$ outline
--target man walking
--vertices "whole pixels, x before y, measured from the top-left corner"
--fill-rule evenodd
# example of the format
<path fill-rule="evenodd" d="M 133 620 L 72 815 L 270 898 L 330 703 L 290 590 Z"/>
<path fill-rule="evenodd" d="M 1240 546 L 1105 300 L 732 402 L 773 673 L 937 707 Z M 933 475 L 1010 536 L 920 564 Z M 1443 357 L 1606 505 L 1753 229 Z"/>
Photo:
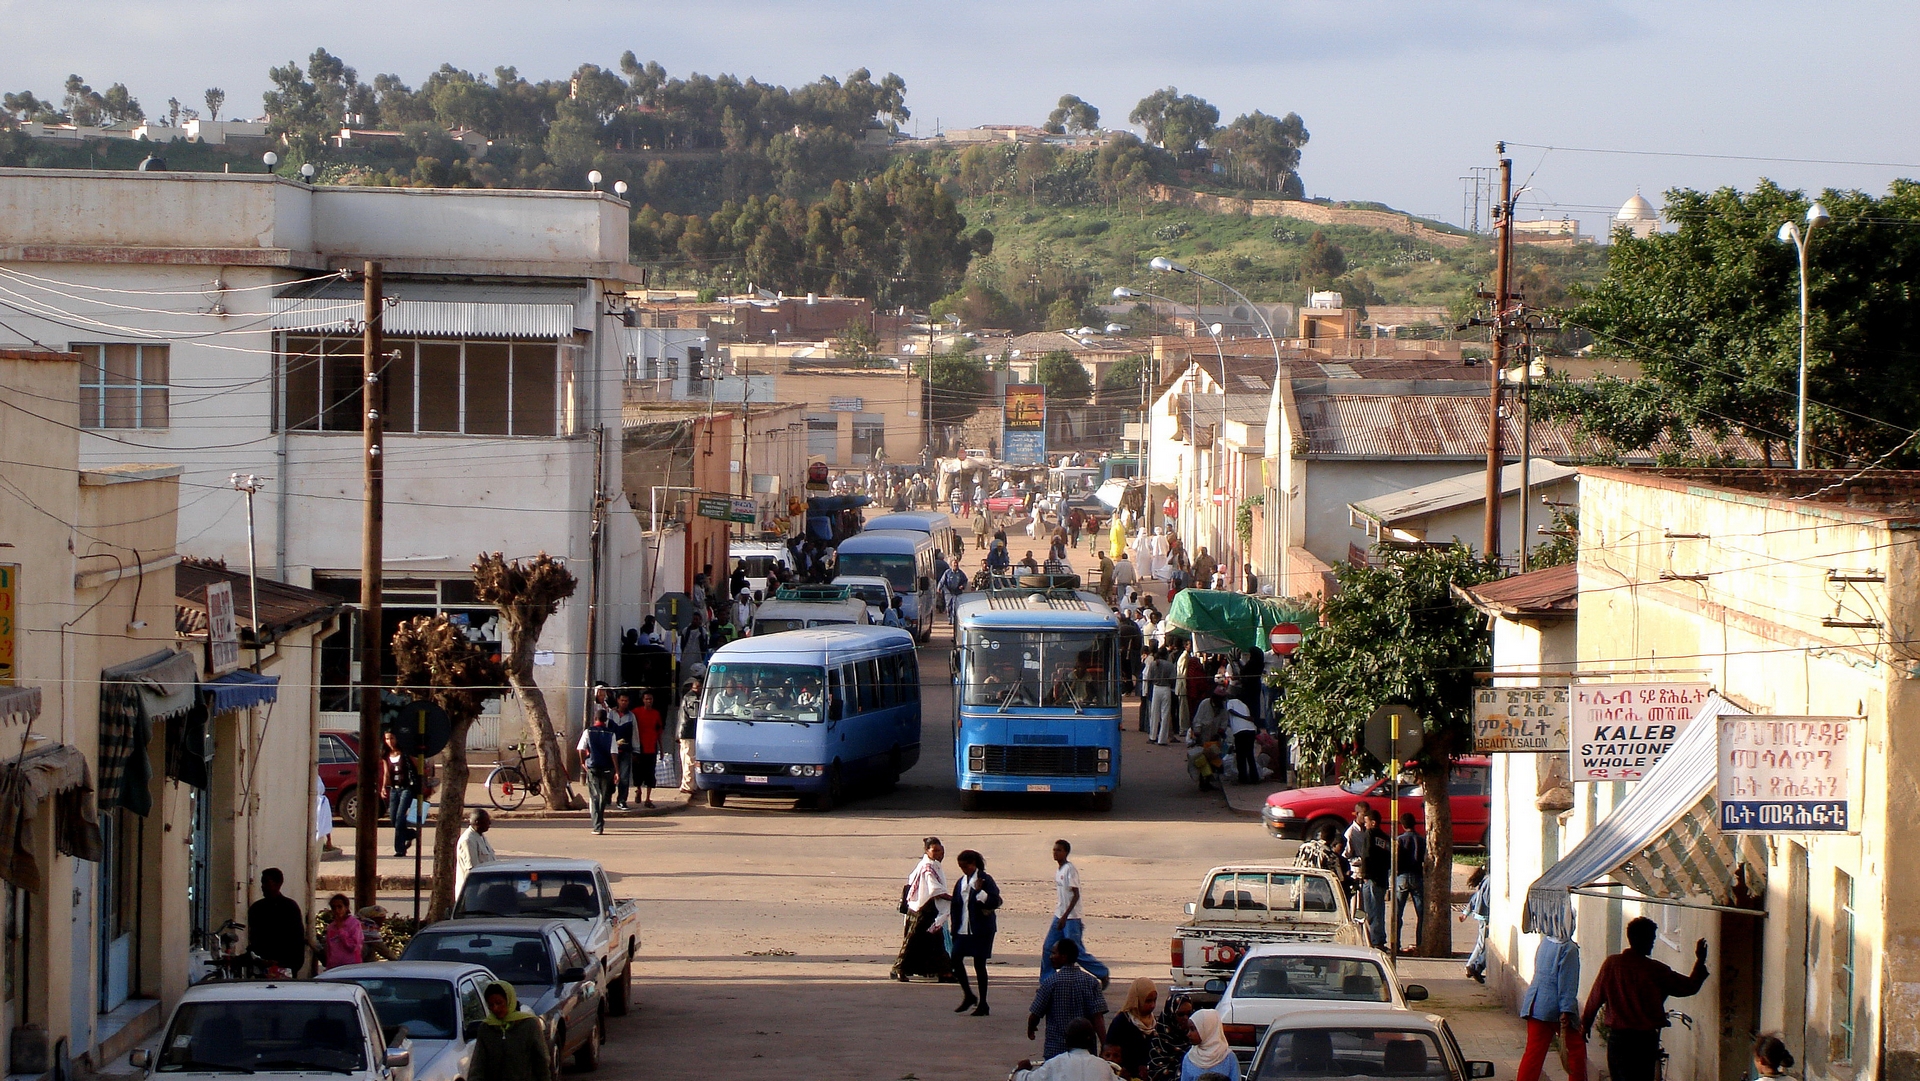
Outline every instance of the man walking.
<path fill-rule="evenodd" d="M 588 790 L 591 828 L 595 835 L 604 834 L 604 811 L 615 784 L 616 756 L 614 735 L 608 727 L 604 715 L 596 713 L 592 726 L 583 732 L 577 746 Z"/>
<path fill-rule="evenodd" d="M 1650 956 L 1657 936 L 1657 923 L 1645 917 L 1637 917 L 1626 925 L 1627 949 L 1606 959 L 1596 977 L 1581 1018 L 1581 1033 L 1588 1036 L 1602 1006 L 1607 1009 L 1609 1029 L 1607 1052 L 1608 1068 L 1612 1081 L 1651 1081 L 1655 1076 L 1661 1047 L 1660 1032 L 1668 1026 L 1665 1003 L 1668 996 L 1687 997 L 1699 992 L 1709 974 L 1706 964 L 1708 948 L 1705 938 L 1697 940 L 1693 970 L 1684 977 Z"/>
<path fill-rule="evenodd" d="M 1571 940 L 1544 938 L 1536 952 L 1533 978 L 1520 1003 L 1520 1014 L 1527 1024 L 1527 1041 L 1514 1081 L 1540 1081 L 1541 1071 L 1556 1032 L 1564 1043 L 1569 1081 L 1587 1081 L 1587 1045 L 1579 1020 L 1580 950 Z"/>
<path fill-rule="evenodd" d="M 1170 742 L 1175 704 L 1174 692 L 1176 673 L 1165 646 L 1160 644 L 1153 651 L 1153 658 L 1143 670 L 1149 687 L 1151 724 L 1149 733 L 1151 741 L 1164 747 Z"/>
<path fill-rule="evenodd" d="M 307 950 L 315 948 L 314 940 L 297 902 L 283 894 L 284 876 L 278 867 L 270 867 L 263 870 L 260 877 L 261 898 L 253 902 L 247 910 L 248 949 L 274 969 L 283 970 L 285 977 L 296 977 L 305 963 Z"/>
<path fill-rule="evenodd" d="M 1411 902 L 1416 919 L 1413 943 L 1417 943 L 1424 925 L 1424 869 L 1427 853 L 1426 839 L 1418 832 L 1416 818 L 1412 813 L 1402 813 L 1400 823 L 1401 831 L 1395 842 L 1397 849 L 1398 876 L 1394 884 L 1395 894 L 1393 919 L 1398 930 L 1400 944 L 1404 952 L 1414 953 L 1413 946 L 1405 936 L 1404 917 L 1406 906 Z"/>
<path fill-rule="evenodd" d="M 680 790 L 690 797 L 695 790 L 694 785 L 695 760 L 694 751 L 702 693 L 703 681 L 701 676 L 696 675 L 691 678 L 682 694 L 679 710 L 678 738 L 681 770 Z"/>
<path fill-rule="evenodd" d="M 1043 947 L 1041 974 L 1043 980 L 1056 968 L 1055 947 L 1064 940 L 1074 945 L 1073 957 L 1081 969 L 1093 975 L 1101 987 L 1106 987 L 1109 975 L 1107 967 L 1087 951 L 1084 944 L 1083 901 L 1080 876 L 1077 868 L 1069 859 L 1072 844 L 1063 838 L 1055 841 L 1052 854 L 1057 865 L 1056 876 L 1057 905 Z"/>
<path fill-rule="evenodd" d="M 1097 978 L 1083 967 L 1084 957 L 1072 939 L 1062 939 L 1050 945 L 1040 987 L 1030 1006 L 1027 1030 L 1028 1038 L 1033 1040 L 1042 1020 L 1047 1024 L 1042 1054 L 1049 1059 L 1068 1050 L 1067 1032 L 1075 1020 L 1092 1024 L 1096 1035 L 1104 1043 L 1105 1019 L 1108 1009 L 1103 992 L 1105 978 Z"/>
<path fill-rule="evenodd" d="M 633 783 L 633 768 L 636 728 L 636 721 L 630 693 L 623 691 L 615 697 L 615 706 L 606 725 L 615 742 L 615 780 L 616 790 L 614 806 L 623 811 L 628 809 L 628 795 Z"/>
<path fill-rule="evenodd" d="M 457 840 L 454 897 L 458 899 L 467 877 L 474 867 L 495 861 L 497 856 L 489 841 L 484 836 L 491 826 L 490 814 L 484 809 L 474 808 L 467 813 L 467 825 Z"/>

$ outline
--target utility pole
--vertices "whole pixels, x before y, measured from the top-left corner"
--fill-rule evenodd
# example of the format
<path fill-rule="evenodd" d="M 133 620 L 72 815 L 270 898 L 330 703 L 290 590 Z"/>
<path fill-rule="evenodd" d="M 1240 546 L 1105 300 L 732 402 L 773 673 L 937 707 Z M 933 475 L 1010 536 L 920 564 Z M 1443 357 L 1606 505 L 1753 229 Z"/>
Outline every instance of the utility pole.
<path fill-rule="evenodd" d="M 378 881 L 377 793 L 383 748 L 381 744 L 382 670 L 382 581 L 384 513 L 384 411 L 386 407 L 385 361 L 382 324 L 384 301 L 381 263 L 369 261 L 364 264 L 363 393 L 363 530 L 360 629 L 361 679 L 358 780 L 358 811 L 355 828 L 355 909 L 376 903 Z"/>
<path fill-rule="evenodd" d="M 1512 208 L 1511 159 L 1504 157 L 1499 159 L 1500 201 L 1493 209 L 1496 229 L 1496 265 L 1493 303 L 1491 356 L 1489 366 L 1489 403 L 1484 535 L 1482 553 L 1497 561 L 1501 548 L 1501 513 L 1503 457 L 1501 423 L 1502 377 L 1506 356 L 1506 339 L 1510 293 L 1511 212 Z M 1497 152 L 1505 154 L 1505 143 L 1497 143 Z"/>

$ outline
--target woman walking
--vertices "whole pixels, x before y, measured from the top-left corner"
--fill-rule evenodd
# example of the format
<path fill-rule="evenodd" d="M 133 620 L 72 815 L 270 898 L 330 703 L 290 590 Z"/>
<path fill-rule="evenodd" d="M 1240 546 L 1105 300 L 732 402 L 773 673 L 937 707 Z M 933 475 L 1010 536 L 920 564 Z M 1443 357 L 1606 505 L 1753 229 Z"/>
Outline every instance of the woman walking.
<path fill-rule="evenodd" d="M 1467 883 L 1472 891 L 1462 913 L 1458 918 L 1463 921 L 1470 918 L 1476 921 L 1476 940 L 1466 964 L 1466 977 L 1484 984 L 1485 980 L 1487 930 L 1489 919 L 1490 886 L 1486 866 L 1478 866 L 1471 874 Z"/>
<path fill-rule="evenodd" d="M 902 940 L 897 958 L 889 977 L 906 983 L 914 975 L 933 975 L 944 981 L 952 980 L 951 963 L 944 939 L 951 897 L 942 866 L 945 848 L 936 836 L 923 839 L 924 855 L 909 875 L 903 887 L 900 910 L 905 916 Z"/>
<path fill-rule="evenodd" d="M 552 1081 L 552 1058 L 541 1022 L 535 1015 L 519 1008 L 513 985 L 500 981 L 487 984 L 482 994 L 487 1008 L 474 1048 L 471 1065 L 467 1075 L 470 1081 Z"/>
<path fill-rule="evenodd" d="M 418 832 L 411 820 L 411 806 L 420 787 L 420 773 L 413 757 L 400 749 L 395 733 L 389 730 L 385 735 L 386 747 L 381 780 L 381 797 L 388 807 L 388 812 L 393 826 L 395 856 L 405 857 Z"/>
<path fill-rule="evenodd" d="M 1122 1078 L 1144 1079 L 1151 1053 L 1153 1036 L 1156 1026 L 1154 1011 L 1157 1001 L 1157 987 L 1150 977 L 1139 977 L 1132 983 L 1121 1011 L 1108 1026 L 1105 1043 L 1109 1049 L 1117 1051 L 1117 1060 Z"/>
<path fill-rule="evenodd" d="M 988 1016 L 990 1012 L 987 1000 L 988 984 L 987 961 L 991 958 L 993 941 L 997 928 L 997 910 L 1003 902 L 997 883 L 986 871 L 984 857 L 976 851 L 964 849 L 956 859 L 962 876 L 955 885 L 951 910 L 953 931 L 952 970 L 963 991 L 963 1000 L 955 1009 L 956 1013 L 971 1010 L 973 1016 Z M 966 965 L 969 958 L 972 962 L 978 985 L 977 996 L 968 981 Z"/>

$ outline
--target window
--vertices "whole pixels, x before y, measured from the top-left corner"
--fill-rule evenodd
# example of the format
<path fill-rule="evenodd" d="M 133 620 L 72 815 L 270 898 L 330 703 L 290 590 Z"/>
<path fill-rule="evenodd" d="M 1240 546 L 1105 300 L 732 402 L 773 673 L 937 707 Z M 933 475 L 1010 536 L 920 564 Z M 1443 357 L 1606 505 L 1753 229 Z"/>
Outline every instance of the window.
<path fill-rule="evenodd" d="M 1307 955 L 1252 956 L 1242 966 L 1231 994 L 1236 998 L 1297 999 L 1382 1003 L 1392 1002 L 1385 970 L 1375 961 Z"/>
<path fill-rule="evenodd" d="M 357 757 L 353 754 L 344 741 L 337 736 L 322 734 L 319 740 L 319 755 L 321 764 L 334 764 L 357 763 Z"/>
<path fill-rule="evenodd" d="M 1261 1078 L 1388 1077 L 1446 1079 L 1452 1076 L 1448 1062 L 1429 1031 L 1358 1028 L 1285 1028 L 1271 1035 L 1262 1046 L 1264 1056 L 1256 1070 Z"/>
<path fill-rule="evenodd" d="M 159 345 L 106 344 L 71 346 L 81 356 L 79 426 L 91 429 L 167 428 L 169 424 L 169 346 Z"/>
<path fill-rule="evenodd" d="M 400 624 L 417 616 L 441 614 L 465 629 L 469 639 L 496 649 L 499 643 L 498 615 L 494 607 L 476 601 L 471 577 L 458 579 L 386 578 L 382 595 L 382 675 L 391 680 L 397 673 L 390 643 Z M 358 652 L 361 584 L 359 577 L 314 575 L 314 589 L 338 597 L 351 606 L 341 631 L 322 640 L 320 708 L 324 713 L 357 712 L 360 677 Z M 501 700 L 493 697 L 483 708 L 483 715 L 498 715 Z M 344 761 L 358 762 L 349 751 Z"/>
<path fill-rule="evenodd" d="M 463 981 L 460 986 L 461 1009 L 464 1021 L 468 1023 L 483 1022 L 488 1014 L 488 1010 L 484 1000 L 483 981 L 476 978 Z"/>
<path fill-rule="evenodd" d="M 881 414 L 863 414 L 856 415 L 853 427 L 851 452 L 853 464 L 864 464 L 873 460 L 876 456 L 884 458 L 885 417 Z"/>
<path fill-rule="evenodd" d="M 563 411 L 572 385 L 570 372 L 563 372 L 561 353 L 572 347 L 550 341 L 457 341 L 388 338 L 387 346 L 395 355 L 386 368 L 386 428 L 396 432 L 550 436 L 572 427 L 570 410 Z M 291 430 L 354 432 L 362 430 L 362 343 L 357 336 L 287 334 L 281 341 L 283 387 L 280 416 L 282 426 Z"/>
<path fill-rule="evenodd" d="M 1832 1054 L 1835 1061 L 1850 1062 L 1853 1058 L 1855 1035 L 1854 1000 L 1856 984 L 1856 915 L 1853 877 L 1843 871 L 1836 871 L 1835 901 L 1836 917 L 1834 950 L 1832 1020 L 1833 1029 Z"/>

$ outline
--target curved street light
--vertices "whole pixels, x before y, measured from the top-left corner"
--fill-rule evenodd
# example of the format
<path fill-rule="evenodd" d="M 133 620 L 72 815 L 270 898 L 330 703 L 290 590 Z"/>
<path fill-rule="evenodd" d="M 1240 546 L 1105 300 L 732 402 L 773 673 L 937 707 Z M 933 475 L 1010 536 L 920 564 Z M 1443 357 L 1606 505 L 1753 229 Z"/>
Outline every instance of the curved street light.
<path fill-rule="evenodd" d="M 1794 222 L 1788 221 L 1779 228 L 1777 236 L 1780 241 L 1793 243 L 1797 250 L 1799 267 L 1800 331 L 1800 346 L 1797 413 L 1795 435 L 1795 470 L 1806 469 L 1806 414 L 1808 381 L 1807 370 L 1809 304 L 1808 295 L 1808 248 L 1814 228 L 1830 221 L 1830 216 L 1821 203 L 1815 200 L 1806 213 L 1806 227 L 1804 231 Z"/>

